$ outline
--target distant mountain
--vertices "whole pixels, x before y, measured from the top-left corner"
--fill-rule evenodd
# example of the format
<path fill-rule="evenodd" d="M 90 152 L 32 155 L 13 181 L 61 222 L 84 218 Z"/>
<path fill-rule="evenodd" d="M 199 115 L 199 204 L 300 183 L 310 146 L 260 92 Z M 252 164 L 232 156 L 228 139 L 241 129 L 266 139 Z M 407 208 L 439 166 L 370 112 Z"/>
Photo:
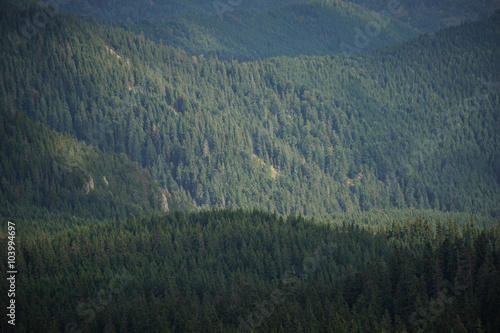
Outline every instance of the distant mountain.
<path fill-rule="evenodd" d="M 401 7 L 401 12 L 396 16 L 400 21 L 405 22 L 422 31 L 427 32 L 434 31 L 439 29 L 490 16 L 493 12 L 500 9 L 500 0 L 346 0 L 376 11 L 388 11 L 392 7 Z"/>
<path fill-rule="evenodd" d="M 128 0 L 115 1 L 109 0 L 98 1 L 94 0 L 57 0 L 51 2 L 59 4 L 61 9 L 67 12 L 113 21 L 136 21 L 146 19 L 159 20 L 174 16 L 205 17 L 217 15 L 221 16 L 235 10 L 255 12 L 265 12 L 273 8 L 277 8 L 296 3 L 304 4 L 318 2 L 325 4 L 333 2 L 329 0 L 315 0 L 311 1 L 297 0 L 255 0 L 251 1 L 235 0 L 140 0 L 136 1 Z M 500 8 L 500 1 L 495 0 L 349 0 L 344 1 L 360 5 L 370 10 L 390 12 L 390 8 L 402 8 L 402 11 L 394 16 L 401 21 L 405 22 L 422 31 L 434 31 L 441 28 L 471 20 L 487 17 Z M 19 7 L 19 3 L 35 2 L 37 0 L 22 0 L 16 1 L 4 0 Z"/>
<path fill-rule="evenodd" d="M 57 3 L 61 4 L 61 9 L 66 12 L 99 18 L 112 21 L 133 21 L 145 19 L 162 19 L 166 17 L 179 15 L 188 16 L 210 16 L 217 15 L 237 9 L 241 10 L 256 11 L 265 11 L 288 4 L 300 1 L 301 0 L 254 0 L 250 1 L 238 0 L 132 0 L 56 0 Z M 42 0 L 45 2 L 51 2 L 47 0 Z"/>
<path fill-rule="evenodd" d="M 114 2 L 110 1 L 60 0 L 57 4 L 58 9 L 67 12 L 112 21 L 158 42 L 183 49 L 192 55 L 216 56 L 220 59 L 246 61 L 276 56 L 321 55 L 345 52 L 359 52 L 397 43 L 419 34 L 489 16 L 500 7 L 500 0 L 461 1 L 441 0 L 436 1 L 390 0 L 367 1 L 363 0 L 261 1 L 252 2 L 219 0 L 209 1 L 126 1 Z M 20 3 L 31 3 L 26 0 Z"/>
<path fill-rule="evenodd" d="M 220 59 L 245 61 L 277 56 L 322 55 L 344 52 L 358 52 L 397 43 L 418 35 L 418 31 L 410 26 L 399 21 L 370 11 L 362 7 L 339 0 L 331 0 L 292 4 L 264 12 L 251 12 L 243 10 L 228 11 L 219 16 L 204 18 L 190 16 L 184 17 L 169 17 L 162 20 L 137 21 L 124 25 L 138 34 L 142 33 L 147 37 L 174 47 L 179 47 L 194 55 L 216 56 Z"/>

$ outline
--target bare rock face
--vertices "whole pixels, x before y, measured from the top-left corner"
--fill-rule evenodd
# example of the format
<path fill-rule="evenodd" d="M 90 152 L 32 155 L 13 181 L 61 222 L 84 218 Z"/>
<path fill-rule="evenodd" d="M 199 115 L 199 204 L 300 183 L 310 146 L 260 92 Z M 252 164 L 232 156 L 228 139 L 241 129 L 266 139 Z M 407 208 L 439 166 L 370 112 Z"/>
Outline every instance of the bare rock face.
<path fill-rule="evenodd" d="M 167 199 L 167 195 L 171 196 L 170 195 L 167 189 L 165 188 L 161 190 L 160 202 L 162 211 L 165 213 L 169 211 L 169 208 Z"/>
<path fill-rule="evenodd" d="M 84 189 L 86 194 L 88 194 L 92 191 L 94 190 L 94 180 L 91 174 L 89 174 L 89 179 L 87 183 L 85 184 Z"/>

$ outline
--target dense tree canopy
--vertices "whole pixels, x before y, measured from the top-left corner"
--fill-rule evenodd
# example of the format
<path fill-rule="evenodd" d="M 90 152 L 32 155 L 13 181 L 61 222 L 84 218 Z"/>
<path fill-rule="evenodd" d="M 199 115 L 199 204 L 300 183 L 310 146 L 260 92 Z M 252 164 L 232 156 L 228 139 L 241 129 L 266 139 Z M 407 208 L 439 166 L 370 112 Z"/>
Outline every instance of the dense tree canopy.
<path fill-rule="evenodd" d="M 337 0 L 316 0 L 307 4 L 281 0 L 279 9 L 277 1 L 227 2 L 223 20 L 210 14 L 200 1 L 124 1 L 121 7 L 114 1 L 67 1 L 66 10 L 112 20 L 163 18 L 169 9 L 183 13 L 196 8 L 195 17 L 171 17 L 163 21 L 105 23 L 56 12 L 32 1 L 1 2 L 0 18 L 0 249 L 15 248 L 17 332 L 422 332 L 497 332 L 500 325 L 500 118 L 500 12 L 484 20 L 450 28 L 382 48 L 416 32 L 408 24 L 433 30 L 444 22 L 421 16 L 450 4 L 449 15 L 457 15 L 470 8 L 468 19 L 486 14 L 468 1 L 404 2 L 405 8 L 413 8 L 379 34 L 371 33 L 369 42 L 377 51 L 334 55 L 343 40 L 364 52 L 371 48 L 356 46 L 357 25 L 365 28 L 371 14 L 367 9 Z M 243 25 L 257 35 L 254 41 L 236 30 Z M 0 286 L 3 296 L 11 283 L 2 275 Z M 372 1 L 370 9 L 383 10 L 385 1 Z M 9 220 L 15 224 L 16 236 L 5 233 Z M 4 318 L 0 323 L 1 333 L 13 329 Z M 328 14 L 342 19 L 327 28 Z M 2 256 L 0 270 L 13 269 Z M 239 45 L 252 45 L 254 50 L 238 50 Z M 8 298 L 1 296 L 0 306 L 6 309 Z M 204 46 L 198 41 L 213 36 Z M 158 30 L 164 22 L 169 30 Z"/>
<path fill-rule="evenodd" d="M 419 219 L 385 226 L 377 231 L 338 221 L 320 226 L 299 216 L 282 217 L 258 211 L 221 210 L 187 214 L 178 212 L 159 217 L 105 222 L 98 226 L 83 227 L 51 234 L 43 233 L 23 240 L 18 257 L 19 276 L 18 299 L 19 332 L 69 332 L 78 328 L 85 332 L 229 332 L 254 330 L 258 332 L 342 332 L 445 331 L 450 328 L 470 332 L 497 332 L 500 312 L 500 231 L 498 226 L 479 230 L 473 221 L 460 228 L 452 221 L 432 227 L 428 221 Z M 0 284 L 4 290 L 8 280 L 2 279 Z M 1 321 L 2 331 L 7 331 L 6 322 Z M 0 261 L 0 267 L 5 271 L 4 261 Z"/>
<path fill-rule="evenodd" d="M 123 153 L 146 169 L 170 192 L 184 193 L 200 207 L 258 207 L 284 214 L 299 213 L 324 217 L 335 212 L 393 208 L 437 209 L 499 215 L 500 172 L 498 120 L 500 70 L 498 62 L 500 39 L 498 14 L 487 20 L 424 36 L 384 50 L 364 55 L 289 58 L 283 57 L 257 62 L 228 62 L 202 56 L 188 56 L 183 50 L 156 44 L 143 37 L 120 29 L 56 15 L 27 42 L 11 44 L 12 30 L 20 32 L 22 18 L 33 16 L 37 8 L 26 11 L 5 12 L 2 17 L 2 44 L 0 62 L 0 98 L 7 108 L 19 110 L 56 130 L 73 135 L 108 152 Z"/>

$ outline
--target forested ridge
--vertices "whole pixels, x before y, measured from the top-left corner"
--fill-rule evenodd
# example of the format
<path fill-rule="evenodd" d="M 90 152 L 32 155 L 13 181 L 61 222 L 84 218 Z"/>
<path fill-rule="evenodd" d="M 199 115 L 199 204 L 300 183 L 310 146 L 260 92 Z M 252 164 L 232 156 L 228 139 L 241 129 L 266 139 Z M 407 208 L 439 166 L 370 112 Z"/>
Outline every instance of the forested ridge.
<path fill-rule="evenodd" d="M 291 3 L 299 2 L 301 0 L 256 0 L 252 1 L 234 0 L 184 0 L 172 0 L 166 1 L 156 0 L 152 1 L 148 0 L 125 0 L 120 2 L 104 0 L 99 1 L 77 0 L 61 0 L 61 9 L 67 12 L 112 21 L 134 21 L 144 19 L 160 19 L 170 16 L 197 16 L 204 17 L 216 15 L 221 12 L 240 9 L 252 12 L 261 12 Z"/>
<path fill-rule="evenodd" d="M 226 11 L 217 16 L 206 17 L 182 16 L 167 17 L 161 20 L 147 20 L 123 23 L 122 26 L 159 42 L 184 49 L 188 54 L 194 55 L 217 56 L 219 59 L 245 61 L 260 59 L 276 56 L 322 55 L 351 51 L 344 44 L 357 44 L 353 41 L 370 22 L 375 22 L 379 26 L 370 27 L 369 35 L 377 35 L 368 42 L 362 41 L 362 50 L 354 50 L 358 52 L 370 50 L 397 43 L 418 35 L 418 31 L 409 25 L 394 19 L 395 14 L 403 9 L 395 5 L 388 14 L 373 13 L 363 7 L 344 1 L 335 0 L 333 1 L 314 1 L 292 4 L 278 8 L 272 9 L 265 13 L 244 11 L 239 9 L 232 11 Z"/>
<path fill-rule="evenodd" d="M 60 0 L 62 10 L 73 13 L 113 21 L 138 21 L 143 19 L 160 20 L 170 16 L 201 17 L 218 16 L 236 11 L 264 13 L 275 8 L 281 8 L 290 4 L 304 4 L 313 2 L 330 4 L 332 0 L 301 1 L 297 0 L 256 0 L 252 1 L 234 0 L 218 0 L 212 1 L 190 0 L 152 1 L 148 0 L 128 1 L 121 1 L 118 6 L 116 1 L 105 0 L 99 1 L 77 0 Z M 387 10 L 389 6 L 402 6 L 404 10 L 394 18 L 400 21 L 405 22 L 422 31 L 434 31 L 438 29 L 489 16 L 496 10 L 500 9 L 500 2 L 496 0 L 345 0 L 346 3 L 353 3 L 377 11 Z M 15 2 L 18 7 L 20 3 L 28 3 L 33 0 L 21 0 Z"/>
<path fill-rule="evenodd" d="M 265 58 L 271 56 L 319 55 L 346 52 L 345 43 L 353 44 L 353 40 L 364 34 L 375 34 L 376 38 L 360 39 L 364 51 L 399 42 L 414 36 L 420 31 L 428 32 L 469 21 L 487 17 L 500 8 L 500 2 L 496 0 L 436 0 L 432 1 L 392 0 L 367 1 L 361 0 L 267 1 L 184 1 L 180 3 L 175 1 L 161 2 L 139 1 L 115 3 L 106 1 L 90 2 L 75 0 L 65 0 L 61 6 L 61 10 L 118 22 L 138 33 L 144 33 L 146 37 L 171 46 L 182 48 L 191 55 L 216 55 L 220 59 L 230 60 L 234 58 L 243 61 Z M 372 24 L 384 22 L 380 31 Z"/>
<path fill-rule="evenodd" d="M 500 275 L 500 232 L 498 225 L 479 229 L 472 220 L 460 228 L 455 222 L 431 224 L 427 220 L 401 221 L 375 229 L 338 221 L 320 225 L 299 216 L 282 217 L 260 211 L 218 210 L 188 214 L 179 212 L 156 217 L 107 222 L 50 234 L 19 238 L 18 267 L 18 332 L 180 332 L 250 332 L 419 332 L 423 330 L 431 332 L 496 332 L 499 325 Z M 7 280 L 1 279 L 0 285 L 6 288 Z M 8 325 L 2 320 L 2 332 Z"/>
<path fill-rule="evenodd" d="M 88 16 L 79 18 L 30 1 L 0 3 L 0 250 L 0 271 L 12 270 L 4 250 L 15 251 L 16 327 L 0 320 L 1 332 L 498 332 L 500 318 L 500 11 L 488 18 L 409 38 L 420 30 L 431 31 L 443 26 L 443 16 L 468 14 L 464 21 L 488 15 L 485 2 L 405 1 L 402 6 L 415 9 L 391 19 L 391 26 L 370 38 L 370 46 L 353 53 L 338 53 L 338 42 L 356 44 L 352 33 L 370 21 L 369 9 L 380 11 L 388 4 L 383 1 L 309 1 L 232 2 L 222 19 L 209 11 L 212 1 L 123 1 L 119 7 L 114 1 L 66 1 L 64 10 Z M 13 283 L 2 273 L 0 306 L 6 308 L 10 299 L 4 296 Z M 252 52 L 241 48 L 255 32 Z M 282 34 L 281 43 L 264 42 Z M 191 15 L 170 17 L 169 10 Z M 214 36 L 205 46 L 197 43 L 208 36 Z M 303 48 L 285 47 L 292 40 Z M 344 21 L 330 23 L 329 14 Z M 41 13 L 49 13 L 41 25 Z M 248 26 L 247 35 L 237 29 Z M 161 39 L 172 30 L 171 39 Z"/>
<path fill-rule="evenodd" d="M 442 209 L 498 216 L 500 162 L 498 157 L 499 53 L 500 38 L 498 14 L 488 19 L 424 36 L 384 50 L 363 55 L 289 58 L 281 57 L 258 62 L 228 62 L 202 56 L 189 56 L 183 50 L 160 45 L 121 29 L 84 21 L 58 14 L 29 43 L 11 44 L 8 37 L 12 27 L 18 27 L 23 17 L 32 15 L 33 11 L 4 12 L 2 34 L 0 96 L 7 107 L 23 111 L 35 120 L 94 145 L 107 152 L 123 153 L 146 169 L 170 192 L 183 193 L 199 207 L 257 207 L 285 214 L 296 213 L 320 217 L 334 212 L 394 208 Z"/>

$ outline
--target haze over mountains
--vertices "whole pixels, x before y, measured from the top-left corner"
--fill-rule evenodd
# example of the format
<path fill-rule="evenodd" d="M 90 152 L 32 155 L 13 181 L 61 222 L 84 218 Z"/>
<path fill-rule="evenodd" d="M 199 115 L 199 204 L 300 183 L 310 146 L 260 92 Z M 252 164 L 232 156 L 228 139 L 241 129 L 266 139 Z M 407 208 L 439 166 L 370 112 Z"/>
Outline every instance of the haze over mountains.
<path fill-rule="evenodd" d="M 218 1 L 191 0 L 187 1 L 172 0 L 168 1 L 155 0 L 123 1 L 118 2 L 107 0 L 102 1 L 74 0 L 60 0 L 61 8 L 68 12 L 114 21 L 139 21 L 145 19 L 157 20 L 172 16 L 209 17 L 215 14 L 220 16 L 236 11 L 262 13 L 276 8 L 285 7 L 291 4 L 321 4 L 326 6 L 340 2 L 335 0 L 308 1 L 292 0 L 246 1 L 242 0 Z M 467 21 L 486 17 L 496 10 L 500 9 L 500 3 L 496 0 L 479 0 L 475 1 L 465 0 L 398 0 L 345 0 L 344 3 L 352 3 L 377 12 L 400 7 L 404 10 L 397 15 L 397 19 L 408 23 L 422 31 L 430 31 Z"/>
<path fill-rule="evenodd" d="M 19 223 L 19 302 L 33 307 L 18 306 L 19 331 L 103 331 L 115 332 L 176 331 L 353 331 L 437 331 L 496 332 L 500 310 L 500 229 L 500 14 L 497 1 L 219 1 L 57 1 L 59 11 L 33 1 L 1 2 L 0 20 L 0 221 Z M 118 270 L 130 273 L 131 294 L 116 293 L 101 305 L 90 301 Z M 456 298 L 435 316 L 420 318 L 419 311 L 438 303 L 451 280 Z M 319 248 L 325 251 L 312 270 L 302 263 Z M 273 299 L 273 311 L 263 312 L 256 305 Z M 287 289 L 286 278 L 294 275 L 300 282 L 295 289 Z M 288 296 L 270 298 L 276 287 Z M 256 310 L 264 320 L 248 319 Z M 12 328 L 2 321 L 1 332 Z"/>
<path fill-rule="evenodd" d="M 404 11 L 400 5 L 392 9 L 390 13 L 386 8 L 387 15 L 371 11 L 348 2 L 336 1 L 314 1 L 306 3 L 297 3 L 263 12 L 250 12 L 243 10 L 226 11 L 208 18 L 174 16 L 159 20 L 151 20 L 126 23 L 122 25 L 139 34 L 142 33 L 156 41 L 161 41 L 166 44 L 182 48 L 191 54 L 216 55 L 219 59 L 244 61 L 279 56 L 322 55 L 345 52 L 358 52 L 396 43 L 418 35 L 418 30 L 393 18 Z M 368 23 L 376 22 L 369 32 L 364 31 Z"/>
<path fill-rule="evenodd" d="M 415 36 L 420 32 L 429 32 L 468 21 L 487 17 L 500 8 L 498 0 L 458 1 L 443 0 L 433 1 L 394 0 L 386 1 L 342 0 L 286 1 L 125 1 L 119 4 L 109 1 L 90 2 L 75 0 L 66 0 L 61 6 L 65 11 L 117 22 L 139 34 L 144 33 L 147 37 L 174 47 L 180 47 L 193 55 L 216 55 L 220 59 L 251 60 L 283 55 L 294 56 L 302 54 L 309 55 L 322 55 L 343 52 L 352 52 L 352 48 L 345 46 L 341 47 L 342 42 L 353 46 L 355 38 L 362 47 L 355 46 L 355 52 L 364 51 L 399 42 Z M 371 22 L 382 25 L 383 29 L 379 30 Z M 365 35 L 375 34 L 376 39 Z M 366 31 L 367 23 L 370 31 Z"/>

